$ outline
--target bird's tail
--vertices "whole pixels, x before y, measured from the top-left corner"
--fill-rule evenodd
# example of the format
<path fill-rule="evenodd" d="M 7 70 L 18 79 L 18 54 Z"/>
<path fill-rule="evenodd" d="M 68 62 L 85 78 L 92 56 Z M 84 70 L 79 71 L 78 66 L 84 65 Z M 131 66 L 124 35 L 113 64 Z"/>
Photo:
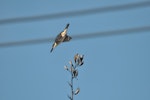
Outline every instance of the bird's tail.
<path fill-rule="evenodd" d="M 67 24 L 65 29 L 68 29 L 69 25 L 69 23 Z"/>

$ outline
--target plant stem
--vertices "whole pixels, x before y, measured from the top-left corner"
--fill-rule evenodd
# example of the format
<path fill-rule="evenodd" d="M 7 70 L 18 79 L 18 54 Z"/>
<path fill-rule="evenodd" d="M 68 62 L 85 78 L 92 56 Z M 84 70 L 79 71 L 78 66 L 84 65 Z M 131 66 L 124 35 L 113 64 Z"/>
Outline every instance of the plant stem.
<path fill-rule="evenodd" d="M 73 74 L 70 75 L 72 75 L 71 80 L 71 99 L 73 100 L 74 91 L 73 90 Z"/>

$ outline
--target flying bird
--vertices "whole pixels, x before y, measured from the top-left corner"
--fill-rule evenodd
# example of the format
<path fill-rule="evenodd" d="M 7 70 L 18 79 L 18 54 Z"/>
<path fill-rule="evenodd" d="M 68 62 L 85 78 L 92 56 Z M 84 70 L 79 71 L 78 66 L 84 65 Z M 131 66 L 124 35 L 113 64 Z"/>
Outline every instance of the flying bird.
<path fill-rule="evenodd" d="M 60 44 L 62 42 L 67 42 L 73 38 L 67 35 L 67 31 L 69 26 L 69 24 L 67 24 L 64 30 L 58 34 L 56 38 L 55 37 L 55 42 L 53 44 L 50 52 L 52 52 L 54 48 Z"/>

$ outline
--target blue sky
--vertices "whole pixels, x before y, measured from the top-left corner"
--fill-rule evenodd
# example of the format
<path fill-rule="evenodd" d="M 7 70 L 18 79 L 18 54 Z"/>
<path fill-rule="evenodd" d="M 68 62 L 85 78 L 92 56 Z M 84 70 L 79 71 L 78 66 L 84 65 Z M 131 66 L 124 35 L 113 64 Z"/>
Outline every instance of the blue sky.
<path fill-rule="evenodd" d="M 150 36 L 149 32 L 140 32 L 140 34 L 132 34 L 104 37 L 100 37 L 75 41 L 71 41 L 60 45 L 50 54 L 50 50 L 52 45 L 50 42 L 32 45 L 27 45 L 8 47 L 0 47 L 0 100 L 51 100 L 68 99 L 66 95 L 70 93 L 70 89 L 67 83 L 69 81 L 70 77 L 68 72 L 63 69 L 64 65 L 69 65 L 68 61 L 73 59 L 74 55 L 77 53 L 85 55 L 84 64 L 79 70 L 78 82 L 75 79 L 75 87 L 79 86 L 81 91 L 74 99 L 77 100 L 144 100 L 150 100 L 150 72 Z M 135 9 L 118 11 L 103 13 L 74 17 L 63 18 L 51 20 L 37 21 L 0 25 L 0 43 L 15 41 L 29 40 L 31 39 L 48 38 L 54 37 L 63 30 L 67 23 L 70 23 L 68 32 L 69 36 L 90 33 L 132 28 L 133 27 L 150 26 L 150 7 L 144 7 Z M 59 13 L 69 11 L 74 11 L 78 10 L 117 5 L 140 2 L 144 0 L 107 0 L 93 1 L 89 0 L 83 1 L 71 1 L 65 0 L 61 1 L 55 0 L 56 1 L 48 0 L 43 1 L 31 0 L 22 1 L 18 0 L 0 0 L 0 19 L 12 18 L 48 14 Z"/>

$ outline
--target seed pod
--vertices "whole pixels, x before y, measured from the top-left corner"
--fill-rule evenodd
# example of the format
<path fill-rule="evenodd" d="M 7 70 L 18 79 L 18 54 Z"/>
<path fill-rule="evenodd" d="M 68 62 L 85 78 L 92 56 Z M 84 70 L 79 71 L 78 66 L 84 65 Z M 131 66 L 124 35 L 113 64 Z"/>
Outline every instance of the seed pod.
<path fill-rule="evenodd" d="M 73 93 L 76 95 L 80 92 L 80 88 L 77 88 L 75 92 Z"/>
<path fill-rule="evenodd" d="M 70 69 L 66 66 L 64 66 L 65 71 L 66 70 L 68 70 Z"/>
<path fill-rule="evenodd" d="M 75 79 L 78 75 L 78 70 L 74 70 L 73 73 L 73 77 L 75 77 Z"/>
<path fill-rule="evenodd" d="M 69 63 L 72 67 L 73 65 L 72 61 L 69 61 Z"/>
<path fill-rule="evenodd" d="M 74 57 L 74 62 L 76 63 L 79 57 L 79 56 L 78 52 Z"/>

